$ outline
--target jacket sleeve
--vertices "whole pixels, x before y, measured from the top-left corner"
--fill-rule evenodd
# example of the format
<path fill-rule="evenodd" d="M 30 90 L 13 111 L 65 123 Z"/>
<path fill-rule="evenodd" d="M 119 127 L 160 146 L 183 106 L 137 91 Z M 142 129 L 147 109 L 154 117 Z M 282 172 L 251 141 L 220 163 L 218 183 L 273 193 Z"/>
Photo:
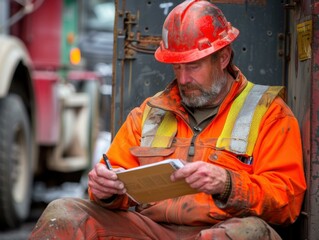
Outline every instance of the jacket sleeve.
<path fill-rule="evenodd" d="M 148 100 L 147 98 L 142 105 L 132 110 L 129 114 L 126 120 L 121 127 L 115 137 L 110 146 L 109 150 L 107 151 L 107 155 L 111 163 L 114 168 L 120 168 L 128 169 L 139 165 L 137 158 L 133 156 L 130 152 L 130 148 L 136 146 L 140 146 L 141 130 L 141 126 L 143 111 Z M 126 195 L 116 197 L 114 200 L 108 203 L 95 198 L 90 189 L 88 189 L 90 200 L 94 201 L 100 205 L 108 208 L 127 209 L 133 202 L 129 200 Z"/>
<path fill-rule="evenodd" d="M 300 132 L 297 120 L 293 115 L 291 111 L 282 100 L 278 98 L 271 105 L 263 119 L 253 154 L 252 173 L 241 171 L 230 171 L 232 180 L 232 190 L 226 203 L 216 202 L 220 208 L 234 216 L 239 216 L 239 217 L 251 215 L 260 217 L 272 224 L 286 224 L 293 223 L 300 213 L 301 208 L 306 187 L 302 157 L 302 150 Z"/>

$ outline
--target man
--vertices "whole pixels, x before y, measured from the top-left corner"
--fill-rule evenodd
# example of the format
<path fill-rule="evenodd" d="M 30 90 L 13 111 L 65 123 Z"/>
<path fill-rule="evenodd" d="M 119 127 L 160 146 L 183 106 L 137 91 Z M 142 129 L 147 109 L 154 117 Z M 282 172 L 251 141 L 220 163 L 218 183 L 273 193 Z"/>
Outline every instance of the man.
<path fill-rule="evenodd" d="M 298 124 L 291 111 L 280 97 L 281 88 L 255 85 L 247 81 L 239 69 L 232 65 L 233 52 L 230 44 L 235 40 L 239 33 L 237 29 L 231 26 L 217 7 L 206 1 L 189 0 L 182 3 L 173 9 L 165 21 L 163 28 L 163 40 L 154 57 L 161 62 L 172 64 L 176 79 L 163 91 L 150 98 L 146 99 L 142 105 L 132 111 L 112 142 L 107 155 L 115 171 L 108 170 L 102 162 L 97 164 L 89 174 L 89 189 L 90 201 L 78 199 L 63 199 L 52 202 L 43 213 L 31 235 L 32 239 L 130 239 L 281 239 L 270 225 L 286 225 L 294 222 L 299 215 L 306 186 L 303 171 L 301 145 Z M 185 161 L 185 166 L 172 174 L 171 181 L 182 179 L 199 193 L 147 204 L 138 205 L 126 195 L 126 189 L 115 173 L 116 169 L 126 169 L 162 160 L 175 157 Z M 127 210 L 135 205 L 135 211 Z"/>

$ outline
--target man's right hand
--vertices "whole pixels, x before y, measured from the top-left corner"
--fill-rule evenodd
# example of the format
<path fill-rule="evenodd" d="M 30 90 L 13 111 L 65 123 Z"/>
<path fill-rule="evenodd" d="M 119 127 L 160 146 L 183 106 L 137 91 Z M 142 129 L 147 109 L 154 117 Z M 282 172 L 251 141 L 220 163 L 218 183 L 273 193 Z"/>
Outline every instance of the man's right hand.
<path fill-rule="evenodd" d="M 97 163 L 94 167 L 89 173 L 88 176 L 89 180 L 88 181 L 88 185 L 92 194 L 97 198 L 100 199 L 107 199 L 111 197 L 116 194 L 120 195 L 121 194 L 125 194 L 126 190 L 123 183 L 118 178 L 115 172 L 107 169 L 107 167 L 102 163 Z"/>

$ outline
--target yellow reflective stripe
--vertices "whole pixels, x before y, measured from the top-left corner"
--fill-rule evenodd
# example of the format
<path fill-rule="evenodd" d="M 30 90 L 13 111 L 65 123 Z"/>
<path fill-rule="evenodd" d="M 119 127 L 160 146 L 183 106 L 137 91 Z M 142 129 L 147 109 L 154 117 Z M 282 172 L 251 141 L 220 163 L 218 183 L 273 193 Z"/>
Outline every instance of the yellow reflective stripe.
<path fill-rule="evenodd" d="M 174 138 L 177 131 L 177 121 L 175 117 L 172 113 L 167 111 L 160 125 L 157 130 L 156 134 L 152 143 L 152 147 L 168 147 L 170 146 L 173 139 Z"/>
<path fill-rule="evenodd" d="M 245 88 L 241 93 L 234 101 L 229 112 L 223 129 L 221 134 L 218 139 L 216 145 L 217 148 L 224 148 L 227 150 L 231 150 L 229 149 L 230 147 L 231 137 L 234 125 L 238 115 L 243 106 L 248 95 L 254 84 L 250 82 L 249 81 L 247 85 Z"/>
<path fill-rule="evenodd" d="M 142 121 L 142 130 L 144 126 L 144 124 L 149 113 L 151 109 L 151 107 L 146 104 L 143 114 Z"/>
<path fill-rule="evenodd" d="M 160 147 L 169 147 L 176 134 L 177 130 L 177 121 L 175 117 L 171 112 L 167 111 L 157 108 L 153 108 L 146 104 L 143 114 L 142 119 L 142 133 L 141 146 Z M 162 119 L 159 123 L 154 122 L 152 119 L 155 115 L 157 120 Z M 159 92 L 154 96 L 157 96 L 163 92 Z"/>
<path fill-rule="evenodd" d="M 258 136 L 259 126 L 262 118 L 273 100 L 278 96 L 282 96 L 284 87 L 278 86 L 268 87 L 268 90 L 262 90 L 267 86 L 255 85 L 249 81 L 248 84 L 242 92 L 234 101 L 229 112 L 222 132 L 217 141 L 216 148 L 224 149 L 236 153 L 245 154 L 251 156 Z M 152 126 L 153 132 L 156 131 L 155 135 L 143 136 L 148 138 L 144 142 L 147 146 L 158 147 L 169 147 L 177 132 L 177 121 L 174 115 L 170 112 L 159 109 L 156 109 L 156 116 L 162 116 L 162 121 L 156 125 L 151 121 L 145 125 Z M 249 124 L 249 128 L 240 129 L 241 123 L 244 119 L 238 119 L 239 115 L 245 116 L 247 109 L 251 116 L 249 121 L 244 123 Z M 142 129 L 146 128 L 144 125 L 148 120 L 149 114 L 152 108 L 150 106 L 146 105 L 143 115 L 142 124 Z M 250 102 L 257 97 L 258 104 L 252 108 Z M 244 132 L 242 138 L 238 134 L 242 129 Z M 255 94 L 259 91 L 261 95 L 260 98 Z M 245 141 L 245 144 L 240 144 L 240 141 Z M 140 144 L 143 145 L 143 140 Z"/>
<path fill-rule="evenodd" d="M 142 127 L 141 146 L 147 147 L 151 147 L 156 134 L 161 123 L 166 113 L 167 112 L 163 110 L 158 108 L 147 107 L 151 110 L 145 109 L 148 113 L 144 123 Z"/>
<path fill-rule="evenodd" d="M 268 88 L 268 89 L 263 95 L 260 100 L 255 110 L 254 115 L 252 120 L 249 134 L 248 139 L 248 144 L 246 152 L 247 155 L 251 156 L 257 139 L 259 128 L 260 123 L 262 118 L 268 109 L 268 108 L 271 103 L 276 97 L 276 96 L 281 95 L 281 92 L 285 89 L 281 86 L 272 86 Z"/>
<path fill-rule="evenodd" d="M 146 105 L 143 113 L 142 122 L 142 129 L 144 126 L 145 121 L 148 116 L 151 109 L 152 109 L 147 103 Z M 161 91 L 157 93 L 153 96 L 155 97 L 160 95 L 163 91 Z"/>

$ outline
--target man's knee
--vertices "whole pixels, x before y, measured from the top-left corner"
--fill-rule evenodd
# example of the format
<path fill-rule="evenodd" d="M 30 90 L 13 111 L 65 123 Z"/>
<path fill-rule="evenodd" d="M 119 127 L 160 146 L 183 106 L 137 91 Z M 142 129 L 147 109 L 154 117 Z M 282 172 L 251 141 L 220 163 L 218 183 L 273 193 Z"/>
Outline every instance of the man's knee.
<path fill-rule="evenodd" d="M 82 222 L 86 220 L 87 217 L 85 213 L 81 208 L 81 202 L 85 200 L 66 198 L 64 199 L 58 199 L 50 202 L 42 214 L 32 232 L 30 236 L 30 239 L 60 239 L 59 236 L 63 236 L 67 239 L 74 239 L 73 237 L 76 233 L 72 230 L 76 230 Z"/>
<path fill-rule="evenodd" d="M 243 240 L 241 239 L 250 240 L 277 240 L 281 239 L 280 237 L 266 222 L 259 218 L 255 217 L 247 217 L 245 218 L 232 218 L 214 225 L 212 228 L 208 229 L 202 231 L 199 239 L 222 239 Z"/>
<path fill-rule="evenodd" d="M 81 200 L 77 199 L 69 198 L 63 198 L 65 199 L 60 199 L 54 200 L 48 204 L 46 208 L 43 212 L 38 222 L 38 224 L 43 224 L 56 225 L 58 224 L 59 226 L 63 225 L 67 223 L 78 224 L 77 222 L 81 219 L 85 218 L 85 211 L 84 213 L 80 206 L 81 204 Z"/>
<path fill-rule="evenodd" d="M 78 204 L 76 199 L 68 198 L 65 198 L 61 199 L 56 199 L 49 203 L 44 212 L 45 213 L 56 213 L 54 214 L 62 215 L 66 212 L 73 212 L 73 209 L 75 209 L 77 204 Z"/>

